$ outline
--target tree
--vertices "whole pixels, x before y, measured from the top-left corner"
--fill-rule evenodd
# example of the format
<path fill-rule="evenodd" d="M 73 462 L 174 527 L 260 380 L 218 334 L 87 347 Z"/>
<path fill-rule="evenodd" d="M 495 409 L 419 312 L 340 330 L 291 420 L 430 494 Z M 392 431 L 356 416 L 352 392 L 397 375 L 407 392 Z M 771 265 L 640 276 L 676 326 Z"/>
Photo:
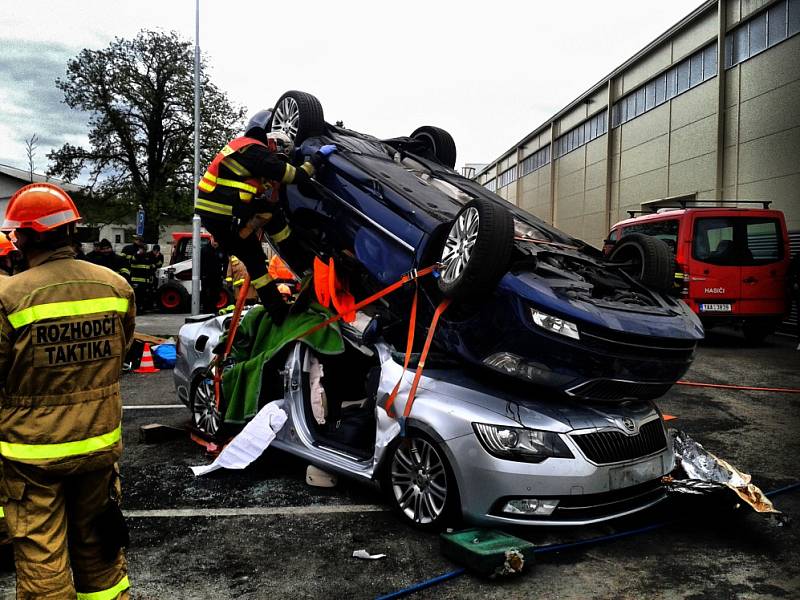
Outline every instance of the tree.
<path fill-rule="evenodd" d="M 89 149 L 67 144 L 47 155 L 52 162 L 48 174 L 73 182 L 85 168 L 89 171 L 89 191 L 95 202 L 107 208 L 133 212 L 138 204 L 146 210 L 145 238 L 156 241 L 162 213 L 182 218 L 191 214 L 194 189 L 194 52 L 190 43 L 179 38 L 178 34 L 142 30 L 131 40 L 117 38 L 104 50 L 85 49 L 68 62 L 66 77 L 55 82 L 64 93 L 64 102 L 71 108 L 89 113 Z M 201 102 L 200 147 L 201 165 L 207 165 L 215 153 L 236 133 L 244 118 L 244 109 L 236 106 L 206 77 L 204 60 L 201 69 Z"/>
<path fill-rule="evenodd" d="M 30 181 L 33 182 L 33 177 L 35 169 L 35 157 L 39 139 L 38 135 L 34 133 L 31 137 L 25 140 L 29 169 Z"/>

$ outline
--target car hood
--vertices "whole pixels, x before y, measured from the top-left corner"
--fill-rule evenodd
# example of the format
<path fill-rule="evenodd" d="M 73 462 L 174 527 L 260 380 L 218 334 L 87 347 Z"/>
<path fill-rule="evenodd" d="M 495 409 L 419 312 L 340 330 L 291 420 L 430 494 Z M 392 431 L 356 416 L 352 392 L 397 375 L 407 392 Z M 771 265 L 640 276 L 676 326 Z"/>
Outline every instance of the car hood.
<path fill-rule="evenodd" d="M 548 279 L 537 274 L 528 272 L 508 273 L 500 280 L 499 288 L 505 292 L 514 294 L 524 302 L 548 314 L 576 321 L 578 325 L 588 324 L 625 333 L 666 338 L 699 340 L 703 338 L 703 328 L 695 314 L 682 301 L 661 297 L 663 305 L 654 307 L 630 307 L 605 305 L 578 299 L 570 299 L 561 294 Z"/>
<path fill-rule="evenodd" d="M 492 412 L 523 427 L 563 433 L 575 430 L 609 427 L 623 428 L 621 422 L 623 418 L 632 418 L 637 424 L 658 416 L 658 412 L 652 403 L 645 401 L 628 401 L 619 403 L 595 404 L 590 405 L 558 396 L 551 391 L 527 386 L 523 389 L 515 382 L 487 374 L 483 376 L 470 374 L 464 369 L 427 369 L 423 381 L 424 388 L 439 395 L 451 397 L 457 402 L 467 402 Z"/>

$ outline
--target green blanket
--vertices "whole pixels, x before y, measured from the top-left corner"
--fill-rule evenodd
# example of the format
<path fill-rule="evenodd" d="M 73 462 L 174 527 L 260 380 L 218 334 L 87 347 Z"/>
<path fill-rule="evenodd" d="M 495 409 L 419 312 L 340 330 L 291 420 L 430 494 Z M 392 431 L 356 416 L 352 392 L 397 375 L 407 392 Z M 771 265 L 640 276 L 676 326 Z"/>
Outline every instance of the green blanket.
<path fill-rule="evenodd" d="M 227 402 L 224 421 L 228 423 L 241 424 L 251 419 L 258 411 L 264 365 L 284 347 L 310 328 L 330 317 L 331 313 L 320 305 L 312 303 L 308 309 L 297 314 L 290 314 L 281 325 L 274 324 L 263 306 L 257 305 L 248 312 L 240 323 L 230 356 L 236 364 L 224 372 L 222 380 L 223 395 Z M 299 340 L 319 353 L 332 355 L 344 352 L 344 345 L 338 323 L 333 323 Z"/>

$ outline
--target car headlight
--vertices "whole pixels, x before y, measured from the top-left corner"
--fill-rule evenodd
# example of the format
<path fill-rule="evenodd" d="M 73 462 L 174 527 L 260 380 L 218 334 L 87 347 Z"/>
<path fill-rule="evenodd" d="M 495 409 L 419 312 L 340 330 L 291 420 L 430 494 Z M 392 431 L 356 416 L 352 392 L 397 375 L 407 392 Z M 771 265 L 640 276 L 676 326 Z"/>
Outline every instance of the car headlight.
<path fill-rule="evenodd" d="M 525 462 L 540 462 L 550 457 L 575 458 L 559 435 L 555 432 L 536 430 L 525 428 L 509 427 L 479 423 L 473 423 L 473 427 L 479 440 L 483 446 L 491 455 L 500 458 Z"/>
<path fill-rule="evenodd" d="M 577 325 L 573 323 L 560 318 L 549 315 L 535 308 L 530 308 L 532 319 L 535 325 L 547 330 L 576 340 L 580 339 L 580 337 Z"/>

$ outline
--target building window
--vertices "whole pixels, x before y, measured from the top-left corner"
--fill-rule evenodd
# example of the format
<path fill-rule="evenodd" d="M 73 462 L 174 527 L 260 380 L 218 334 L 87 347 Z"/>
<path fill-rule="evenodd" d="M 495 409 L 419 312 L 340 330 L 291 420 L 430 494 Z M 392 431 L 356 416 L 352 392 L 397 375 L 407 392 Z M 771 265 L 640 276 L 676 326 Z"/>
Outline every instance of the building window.
<path fill-rule="evenodd" d="M 554 146 L 555 158 L 562 156 L 581 146 L 586 144 L 607 132 L 607 127 L 606 123 L 607 115 L 607 109 L 604 109 L 572 129 L 566 132 L 557 139 Z"/>
<path fill-rule="evenodd" d="M 516 179 L 517 167 L 515 165 L 510 168 L 504 171 L 498 176 L 496 182 L 497 188 L 502 188 L 513 183 Z"/>
<path fill-rule="evenodd" d="M 492 179 L 484 184 L 484 188 L 485 187 L 491 192 L 495 192 L 496 190 L 496 186 L 497 182 L 496 179 Z"/>
<path fill-rule="evenodd" d="M 616 127 L 658 106 L 693 87 L 715 76 L 717 67 L 717 48 L 716 43 L 711 43 L 684 60 L 646 82 L 639 88 L 630 92 L 614 104 L 612 111 L 613 122 L 611 127 Z"/>
<path fill-rule="evenodd" d="M 677 74 L 677 94 L 681 94 L 689 89 L 689 60 L 684 60 L 678 65 Z"/>
<path fill-rule="evenodd" d="M 541 168 L 550 162 L 550 147 L 548 144 L 525 159 L 522 164 L 522 177 Z"/>
<path fill-rule="evenodd" d="M 690 58 L 690 73 L 689 86 L 693 87 L 699 84 L 703 81 L 703 53 L 697 53 Z"/>
<path fill-rule="evenodd" d="M 783 0 L 770 7 L 767 11 L 763 11 L 738 26 L 726 35 L 726 67 L 729 68 L 744 61 L 791 36 L 800 32 L 800 0 Z"/>
<path fill-rule="evenodd" d="M 703 53 L 703 80 L 705 81 L 717 75 L 717 43 L 707 46 Z"/>

